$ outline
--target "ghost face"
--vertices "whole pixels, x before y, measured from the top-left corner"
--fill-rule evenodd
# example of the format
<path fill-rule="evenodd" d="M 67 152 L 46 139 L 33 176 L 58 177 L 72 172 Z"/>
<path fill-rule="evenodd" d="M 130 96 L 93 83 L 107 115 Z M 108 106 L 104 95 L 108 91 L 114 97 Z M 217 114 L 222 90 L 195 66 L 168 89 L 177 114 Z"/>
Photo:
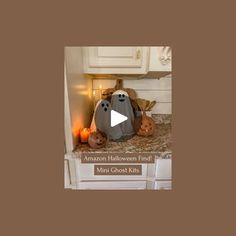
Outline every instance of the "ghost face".
<path fill-rule="evenodd" d="M 118 125 L 121 129 L 123 135 L 121 136 L 127 136 L 135 134 L 133 126 L 134 118 L 134 114 L 130 99 L 127 93 L 128 92 L 126 92 L 122 90 L 118 90 L 112 94 L 111 105 L 112 105 L 112 109 L 120 113 L 128 118 L 127 120 L 123 122 Z"/>
<path fill-rule="evenodd" d="M 111 105 L 112 103 L 112 109 L 116 110 L 117 111 L 122 113 L 123 112 L 128 109 L 132 110 L 132 108 L 129 96 L 128 97 L 128 93 L 122 90 L 118 90 L 112 94 Z M 125 113 L 124 115 L 126 115 Z"/>
<path fill-rule="evenodd" d="M 95 119 L 96 129 L 106 133 L 108 136 L 109 130 L 110 118 L 111 104 L 106 100 L 101 100 L 96 109 L 95 114 Z"/>
<path fill-rule="evenodd" d="M 112 101 L 114 102 L 115 99 L 118 103 L 119 100 L 120 103 L 127 102 L 129 99 L 128 93 L 122 90 L 118 90 L 112 94 Z"/>
<path fill-rule="evenodd" d="M 125 94 L 119 94 L 118 96 L 118 100 L 121 102 L 125 102 Z"/>
<path fill-rule="evenodd" d="M 105 101 L 101 103 L 102 109 L 103 107 L 104 112 L 108 112 L 108 109 L 110 109 L 109 106 L 110 108 L 110 103 L 109 102 L 104 100 Z"/>
<path fill-rule="evenodd" d="M 120 127 L 118 126 L 111 127 L 111 119 L 111 105 L 109 101 L 105 100 L 101 100 L 99 104 L 96 109 L 94 118 L 96 127 L 96 130 L 99 130 L 105 133 L 109 139 L 117 140 L 118 139 L 122 137 L 122 135 Z"/>

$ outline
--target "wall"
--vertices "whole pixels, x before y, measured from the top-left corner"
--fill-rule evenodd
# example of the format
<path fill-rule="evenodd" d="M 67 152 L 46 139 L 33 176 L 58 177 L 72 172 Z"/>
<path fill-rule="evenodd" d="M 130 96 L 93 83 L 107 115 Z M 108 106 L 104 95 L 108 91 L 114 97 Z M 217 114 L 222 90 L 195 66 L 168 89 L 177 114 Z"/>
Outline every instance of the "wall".
<path fill-rule="evenodd" d="M 65 78 L 66 76 L 65 85 L 65 90 L 67 86 L 67 91 L 65 91 L 65 123 L 67 123 L 65 129 L 66 142 L 67 152 L 71 151 L 72 147 L 76 145 L 77 141 L 78 130 L 81 128 L 90 126 L 90 124 L 92 113 L 92 80 L 84 77 L 83 72 L 82 47 L 65 47 Z M 72 141 L 68 140 L 68 133 L 72 134 Z M 68 106 L 67 108 L 66 103 Z M 73 144 L 67 144 L 72 143 Z"/>
<path fill-rule="evenodd" d="M 124 87 L 127 88 L 134 88 L 137 93 L 138 97 L 143 98 L 149 100 L 155 100 L 158 102 L 157 103 L 152 110 L 153 115 L 154 114 L 171 114 L 171 108 L 172 102 L 171 104 L 172 89 L 171 91 L 172 83 L 172 78 L 168 77 L 164 77 L 166 78 L 156 79 L 125 79 L 124 82 Z M 115 86 L 116 81 L 114 80 L 106 80 L 94 79 L 93 82 L 93 89 L 97 91 L 96 93 L 99 93 L 99 86 L 103 85 L 102 86 L 102 89 L 111 88 Z"/>

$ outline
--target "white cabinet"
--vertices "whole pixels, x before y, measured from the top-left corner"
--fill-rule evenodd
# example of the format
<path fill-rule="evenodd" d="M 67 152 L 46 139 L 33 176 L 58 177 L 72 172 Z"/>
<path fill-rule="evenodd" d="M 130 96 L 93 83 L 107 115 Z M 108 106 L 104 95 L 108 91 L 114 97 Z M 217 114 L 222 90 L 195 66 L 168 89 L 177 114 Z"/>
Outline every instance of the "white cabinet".
<path fill-rule="evenodd" d="M 147 171 L 147 164 L 141 164 L 142 166 L 142 174 L 140 175 L 95 175 L 94 172 L 94 168 L 95 164 L 87 163 L 81 163 L 81 161 L 78 157 L 76 160 L 77 178 L 77 180 L 82 181 L 119 181 L 117 180 L 124 181 L 139 181 L 144 180 L 146 179 Z M 103 164 L 106 165 L 111 165 L 109 164 Z"/>
<path fill-rule="evenodd" d="M 173 179 L 172 178 L 172 160 L 170 159 L 158 159 L 156 163 L 155 178 L 159 180 Z"/>
<path fill-rule="evenodd" d="M 140 175 L 95 175 L 94 172 L 94 164 L 91 164 L 81 163 L 81 161 L 78 157 L 76 160 L 77 184 L 76 188 L 79 189 L 89 189 L 112 190 L 119 189 L 117 190 L 128 189 L 146 189 L 147 164 L 142 164 L 142 174 Z M 104 164 L 107 165 L 111 165 L 109 164 Z"/>
<path fill-rule="evenodd" d="M 65 154 L 65 188 L 80 189 L 93 189 L 110 190 L 115 189 L 120 190 L 131 189 L 135 190 L 141 189 L 160 190 L 165 189 L 167 190 L 172 189 L 171 159 L 156 159 L 155 164 L 142 164 L 142 174 L 140 175 L 94 175 L 94 164 L 82 163 L 77 153 Z"/>
<path fill-rule="evenodd" d="M 172 188 L 172 181 L 155 181 L 154 185 L 154 189 L 157 190 L 171 190 Z"/>
<path fill-rule="evenodd" d="M 149 66 L 148 71 L 171 72 L 172 68 L 172 55 L 171 48 L 166 46 L 167 47 L 150 47 L 150 51 Z"/>
<path fill-rule="evenodd" d="M 104 181 L 84 182 L 82 181 L 78 183 L 77 188 L 77 189 L 82 190 L 142 190 L 146 189 L 146 181 Z"/>
<path fill-rule="evenodd" d="M 172 159 L 170 158 L 166 159 L 156 159 L 155 164 L 148 164 L 147 179 L 147 189 L 164 190 L 168 190 L 172 189 Z"/>
<path fill-rule="evenodd" d="M 68 160 L 65 159 L 64 162 L 64 188 L 69 188 L 70 186 L 70 180 L 69 169 Z"/>
<path fill-rule="evenodd" d="M 84 47 L 83 49 L 84 69 L 84 73 L 109 74 L 144 74 L 147 72 L 149 51 L 149 47 L 110 47 Z"/>
<path fill-rule="evenodd" d="M 131 47 L 127 46 L 121 47 L 115 47 L 106 46 L 102 47 L 83 47 L 84 73 L 99 74 L 145 74 L 150 71 L 153 72 L 171 72 L 172 68 L 172 56 L 171 47 L 166 46 L 148 47 Z"/>
<path fill-rule="evenodd" d="M 157 159 L 155 160 L 155 164 L 148 164 L 148 169 L 147 173 L 149 179 L 150 178 L 154 180 L 171 180 L 172 178 L 172 159 L 170 158 L 168 159 Z"/>

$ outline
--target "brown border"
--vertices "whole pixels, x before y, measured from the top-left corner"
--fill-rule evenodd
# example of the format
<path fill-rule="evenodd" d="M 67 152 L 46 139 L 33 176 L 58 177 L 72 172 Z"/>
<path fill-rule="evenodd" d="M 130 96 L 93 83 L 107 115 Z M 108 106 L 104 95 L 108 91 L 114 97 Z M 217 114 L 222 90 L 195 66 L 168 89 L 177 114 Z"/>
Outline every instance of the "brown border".
<path fill-rule="evenodd" d="M 1 235 L 14 235 L 22 233 L 26 235 L 64 235 L 81 234 L 144 235 L 148 234 L 163 235 L 231 235 L 235 234 L 234 218 L 235 195 L 234 190 L 235 168 L 234 133 L 235 114 L 233 112 L 235 97 L 235 76 L 233 70 L 235 62 L 233 49 L 235 45 L 234 25 L 235 19 L 234 5 L 228 2 L 199 2 L 179 1 L 173 2 L 155 1 L 139 3 L 101 1 L 93 2 L 35 2 L 23 0 L 13 2 L 5 1 L 1 4 L 1 107 L 1 177 L 2 184 L 1 195 Z M 174 138 L 173 183 L 174 189 L 170 191 L 77 191 L 63 190 L 63 46 L 90 45 L 132 45 L 172 45 L 174 58 L 173 67 L 173 132 Z"/>

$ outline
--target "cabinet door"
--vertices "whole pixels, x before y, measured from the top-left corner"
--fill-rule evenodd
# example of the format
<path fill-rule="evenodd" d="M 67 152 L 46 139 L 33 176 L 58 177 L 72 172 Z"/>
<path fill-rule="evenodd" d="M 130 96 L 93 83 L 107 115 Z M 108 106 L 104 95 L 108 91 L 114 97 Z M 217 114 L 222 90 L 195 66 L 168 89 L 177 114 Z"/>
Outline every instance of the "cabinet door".
<path fill-rule="evenodd" d="M 172 68 L 172 55 L 171 48 L 169 47 L 150 47 L 150 59 L 148 71 L 156 71 L 171 72 Z"/>
<path fill-rule="evenodd" d="M 155 164 L 147 164 L 147 175 L 149 179 L 158 180 L 171 180 L 172 178 L 172 159 L 170 158 L 168 159 L 157 159 L 155 160 Z"/>
<path fill-rule="evenodd" d="M 146 73 L 147 69 L 147 61 L 148 47 L 85 47 L 83 52 L 84 60 L 84 73 L 107 73 L 128 74 L 142 74 Z"/>
<path fill-rule="evenodd" d="M 79 182 L 77 186 L 77 189 L 84 190 L 142 190 L 146 189 L 146 181 L 102 181 L 97 181 L 95 182 Z"/>
<path fill-rule="evenodd" d="M 154 188 L 154 189 L 159 190 L 171 190 L 172 188 L 172 181 L 155 181 Z"/>
<path fill-rule="evenodd" d="M 158 159 L 156 163 L 156 165 L 155 178 L 159 180 L 166 179 L 172 179 L 172 159 Z"/>

